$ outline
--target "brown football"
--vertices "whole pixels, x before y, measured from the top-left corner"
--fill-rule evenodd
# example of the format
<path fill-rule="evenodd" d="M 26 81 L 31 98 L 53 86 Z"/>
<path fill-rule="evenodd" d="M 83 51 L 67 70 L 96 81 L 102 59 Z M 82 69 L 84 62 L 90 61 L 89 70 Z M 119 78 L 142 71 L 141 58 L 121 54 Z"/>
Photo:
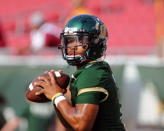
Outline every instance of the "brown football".
<path fill-rule="evenodd" d="M 47 97 L 43 94 L 39 95 L 35 95 L 35 93 L 41 89 L 43 87 L 38 87 L 34 86 L 34 82 L 35 82 L 39 79 L 35 78 L 29 85 L 26 91 L 26 98 L 31 101 L 34 102 L 40 103 L 49 102 L 50 100 L 46 98 Z M 62 72 L 55 71 L 54 74 L 54 76 L 58 85 L 63 89 L 66 89 L 69 83 L 70 78 L 69 75 L 66 74 Z M 45 76 L 49 78 L 50 77 L 46 74 L 43 74 L 39 76 Z"/>

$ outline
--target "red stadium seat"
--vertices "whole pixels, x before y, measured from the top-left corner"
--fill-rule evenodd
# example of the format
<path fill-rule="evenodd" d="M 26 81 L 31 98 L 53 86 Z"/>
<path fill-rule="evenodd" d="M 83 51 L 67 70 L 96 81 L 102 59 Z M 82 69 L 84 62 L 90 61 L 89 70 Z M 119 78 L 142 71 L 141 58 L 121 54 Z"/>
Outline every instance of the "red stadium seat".
<path fill-rule="evenodd" d="M 106 25 L 109 31 L 109 47 L 112 48 L 112 47 L 120 49 L 129 48 L 134 49 L 134 47 L 139 48 L 143 46 L 148 48 L 146 49 L 155 48 L 156 44 L 155 14 L 153 2 L 151 3 L 145 3 L 141 1 L 137 0 L 123 0 L 125 1 L 119 0 L 110 1 L 104 0 L 96 0 L 93 2 L 92 0 L 88 0 L 86 8 L 102 19 Z M 70 1 L 64 0 L 41 0 L 43 1 L 37 0 L 23 0 L 25 1 L 17 0 L 8 2 L 8 0 L 4 0 L 6 1 L 1 1 L 0 6 L 1 10 L 0 11 L 0 15 L 6 31 L 14 30 L 19 26 L 17 22 L 19 19 L 25 22 L 24 25 L 28 31 L 27 17 L 33 12 L 39 10 L 44 13 L 47 21 L 61 20 L 63 15 L 67 16 L 71 10 Z M 152 53 L 152 51 L 148 50 L 147 53 Z M 8 45 L 13 45 L 12 43 Z M 14 45 L 17 47 L 18 45 Z"/>

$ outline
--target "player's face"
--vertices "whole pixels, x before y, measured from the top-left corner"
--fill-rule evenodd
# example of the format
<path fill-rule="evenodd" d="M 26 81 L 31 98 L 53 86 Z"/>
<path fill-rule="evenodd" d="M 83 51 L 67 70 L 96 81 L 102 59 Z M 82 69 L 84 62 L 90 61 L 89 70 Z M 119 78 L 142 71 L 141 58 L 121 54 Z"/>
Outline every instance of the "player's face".
<path fill-rule="evenodd" d="M 70 56 L 75 55 L 79 55 L 82 56 L 85 52 L 86 50 L 87 49 L 83 47 L 82 43 L 78 42 L 79 43 L 75 42 L 71 42 L 70 44 L 69 42 L 67 49 L 69 57 Z"/>
<path fill-rule="evenodd" d="M 67 49 L 67 54 L 70 56 L 78 55 L 83 56 L 87 49 L 88 45 L 88 37 L 82 36 L 73 36 L 66 38 L 65 44 Z"/>

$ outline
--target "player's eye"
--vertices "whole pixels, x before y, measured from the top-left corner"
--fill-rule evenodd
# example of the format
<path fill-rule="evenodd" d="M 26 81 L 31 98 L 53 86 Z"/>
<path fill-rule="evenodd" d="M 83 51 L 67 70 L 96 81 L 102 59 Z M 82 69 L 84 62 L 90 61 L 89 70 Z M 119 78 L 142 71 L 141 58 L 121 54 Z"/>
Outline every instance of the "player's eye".
<path fill-rule="evenodd" d="M 68 43 L 72 43 L 76 40 L 73 38 L 68 38 L 67 41 Z"/>

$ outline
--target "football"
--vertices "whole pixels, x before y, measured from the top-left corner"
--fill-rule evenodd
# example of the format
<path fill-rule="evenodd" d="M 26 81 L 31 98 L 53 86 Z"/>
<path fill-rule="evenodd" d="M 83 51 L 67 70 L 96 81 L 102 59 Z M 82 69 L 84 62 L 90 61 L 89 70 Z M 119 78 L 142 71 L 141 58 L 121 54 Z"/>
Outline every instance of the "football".
<path fill-rule="evenodd" d="M 43 94 L 39 95 L 35 95 L 35 93 L 39 91 L 42 87 L 38 87 L 34 86 L 34 82 L 35 82 L 39 79 L 35 78 L 29 85 L 26 91 L 26 98 L 31 101 L 34 102 L 40 103 L 49 102 L 50 100 L 46 98 L 47 97 Z M 55 71 L 54 74 L 55 79 L 57 83 L 62 89 L 66 89 L 69 83 L 70 78 L 69 75 L 66 74 L 62 72 Z M 46 78 L 50 79 L 48 75 L 49 74 L 43 74 L 39 76 L 41 76 L 48 77 Z"/>

